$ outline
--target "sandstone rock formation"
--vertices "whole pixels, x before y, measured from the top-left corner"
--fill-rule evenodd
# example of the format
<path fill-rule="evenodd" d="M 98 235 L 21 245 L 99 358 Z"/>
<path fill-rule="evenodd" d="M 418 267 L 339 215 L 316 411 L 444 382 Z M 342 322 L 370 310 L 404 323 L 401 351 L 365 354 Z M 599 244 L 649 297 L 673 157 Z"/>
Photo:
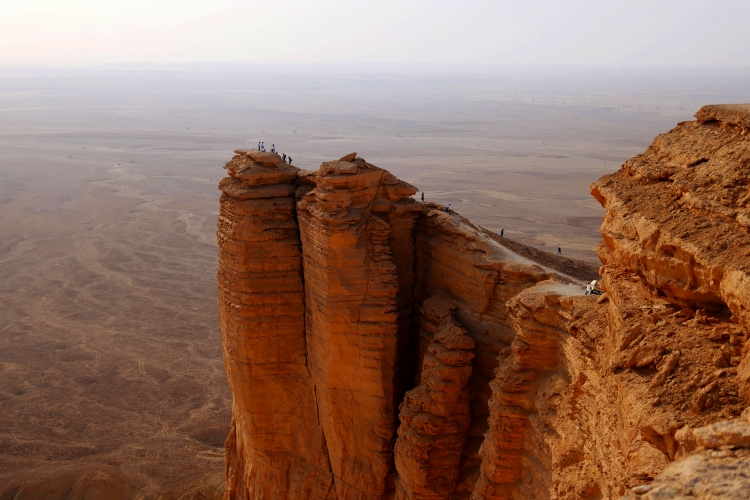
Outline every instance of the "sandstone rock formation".
<path fill-rule="evenodd" d="M 407 393 L 400 407 L 400 423 L 395 450 L 395 465 L 400 478 L 396 498 L 412 499 L 436 499 L 447 498 L 453 491 L 459 472 L 460 460 L 471 420 L 468 382 L 472 372 L 471 362 L 475 343 L 468 333 L 454 318 L 455 307 L 446 298 L 434 297 L 425 301 L 422 312 L 426 316 L 431 314 L 440 322 L 423 359 L 419 385 Z"/>
<path fill-rule="evenodd" d="M 746 410 L 740 419 L 719 422 L 694 430 L 699 448 L 695 453 L 668 466 L 658 478 L 650 484 L 635 487 L 623 498 L 627 500 L 653 500 L 667 498 L 719 498 L 729 500 L 745 500 L 750 490 L 750 479 L 747 474 L 750 469 L 750 410 Z"/>
<path fill-rule="evenodd" d="M 327 496 L 332 484 L 332 477 L 322 428 L 319 423 L 311 378 L 307 367 L 301 246 L 296 218 L 295 183 L 298 169 L 281 162 L 277 155 L 255 152 L 240 152 L 227 166 L 230 176 L 221 181 L 222 194 L 218 236 L 220 250 L 218 280 L 225 363 L 230 386 L 234 396 L 232 429 L 227 442 L 227 498 Z"/>
<path fill-rule="evenodd" d="M 603 240 L 598 253 L 605 264 L 612 263 L 636 272 L 653 289 L 672 303 L 719 313 L 727 309 L 747 332 L 750 325 L 750 112 L 747 105 L 741 106 L 705 106 L 696 116 L 699 120 L 680 123 L 675 129 L 656 138 L 647 151 L 626 162 L 621 171 L 604 177 L 592 186 L 592 193 L 607 209 L 602 231 Z M 740 368 L 740 391 L 750 400 L 750 358 Z M 742 343 L 733 342 L 725 357 L 736 366 L 740 359 Z"/>
<path fill-rule="evenodd" d="M 699 498 L 716 498 L 716 484 L 724 484 L 728 499 L 747 484 L 747 420 L 737 419 L 750 400 L 750 278 L 750 213 L 750 110 L 741 106 L 707 106 L 691 121 L 657 138 L 647 151 L 592 185 L 592 193 L 606 209 L 599 252 L 602 295 L 584 296 L 583 282 L 527 258 L 468 221 L 411 198 L 416 189 L 353 154 L 322 164 L 318 171 L 298 171 L 274 155 L 242 150 L 226 165 L 230 176 L 221 182 L 220 249 L 220 306 L 227 372 L 235 399 L 233 426 L 227 444 L 227 499 L 271 498 L 526 499 L 618 498 L 623 495 L 676 499 L 699 474 L 717 475 L 694 491 Z"/>
<path fill-rule="evenodd" d="M 308 364 L 317 405 L 318 418 L 323 430 L 337 496 L 341 498 L 375 498 L 386 494 L 386 478 L 392 466 L 392 454 L 397 402 L 399 336 L 408 333 L 410 314 L 402 314 L 401 309 L 411 307 L 410 289 L 413 282 L 413 244 L 412 229 L 419 206 L 410 198 L 417 190 L 361 159 L 323 163 L 315 179 L 316 188 L 303 195 L 297 206 L 304 259 L 304 269 Z"/>
<path fill-rule="evenodd" d="M 504 303 L 517 292 L 555 274 L 505 249 L 459 217 L 413 200 L 416 189 L 354 155 L 322 164 L 318 172 L 300 171 L 282 162 L 276 155 L 241 150 L 227 165 L 229 176 L 220 182 L 222 193 L 218 236 L 220 251 L 219 281 L 221 318 L 228 378 L 235 398 L 232 431 L 227 441 L 227 498 L 385 498 L 399 490 L 404 496 L 470 494 L 479 468 L 478 448 L 487 427 L 489 388 L 497 354 L 512 340 L 513 328 Z M 396 447 L 400 405 L 404 425 Z M 394 447 L 406 453 L 394 463 Z M 446 484 L 433 491 L 433 477 Z"/>

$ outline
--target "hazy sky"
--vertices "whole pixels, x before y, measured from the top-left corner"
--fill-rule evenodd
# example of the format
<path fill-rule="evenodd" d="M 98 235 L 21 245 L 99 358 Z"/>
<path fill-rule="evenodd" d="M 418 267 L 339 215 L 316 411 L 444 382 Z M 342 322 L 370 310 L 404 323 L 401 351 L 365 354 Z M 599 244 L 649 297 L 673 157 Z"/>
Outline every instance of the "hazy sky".
<path fill-rule="evenodd" d="M 0 64 L 78 64 L 126 62 L 398 62 L 508 64 L 573 64 L 750 66 L 750 0 L 439 0 L 241 0 L 3 0 L 0 18 Z"/>

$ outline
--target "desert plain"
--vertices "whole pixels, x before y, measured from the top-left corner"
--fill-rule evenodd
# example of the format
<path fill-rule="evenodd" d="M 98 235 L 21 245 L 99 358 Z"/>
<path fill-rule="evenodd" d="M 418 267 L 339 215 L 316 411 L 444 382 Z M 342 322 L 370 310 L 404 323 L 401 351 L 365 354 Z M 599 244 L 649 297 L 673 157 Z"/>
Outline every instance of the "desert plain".
<path fill-rule="evenodd" d="M 0 74 L 0 495 L 12 496 L 19 488 L 53 478 L 105 471 L 151 493 L 163 493 L 199 483 L 221 488 L 224 463 L 223 443 L 229 429 L 232 402 L 224 371 L 217 313 L 215 229 L 222 167 L 235 149 L 274 144 L 300 168 L 315 169 L 322 162 L 353 152 L 420 188 L 427 201 L 446 204 L 475 223 L 523 243 L 594 263 L 603 209 L 589 194 L 589 184 L 645 149 L 654 137 L 693 115 L 705 103 L 748 101 L 743 85 L 748 75 L 739 71 L 543 69 L 478 70 L 470 68 L 228 67 L 114 67 L 74 70 L 4 68 Z"/>

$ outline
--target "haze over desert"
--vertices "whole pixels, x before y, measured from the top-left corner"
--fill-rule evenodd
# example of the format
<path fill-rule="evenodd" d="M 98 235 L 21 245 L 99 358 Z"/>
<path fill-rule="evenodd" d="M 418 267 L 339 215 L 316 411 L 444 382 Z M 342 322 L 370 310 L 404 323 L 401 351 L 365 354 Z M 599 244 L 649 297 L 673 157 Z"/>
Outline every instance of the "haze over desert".
<path fill-rule="evenodd" d="M 511 2 L 491 0 L 276 1 L 29 0 L 4 4 L 0 22 L 0 500 L 744 500 L 750 488 L 750 106 L 750 3 L 740 0 Z"/>

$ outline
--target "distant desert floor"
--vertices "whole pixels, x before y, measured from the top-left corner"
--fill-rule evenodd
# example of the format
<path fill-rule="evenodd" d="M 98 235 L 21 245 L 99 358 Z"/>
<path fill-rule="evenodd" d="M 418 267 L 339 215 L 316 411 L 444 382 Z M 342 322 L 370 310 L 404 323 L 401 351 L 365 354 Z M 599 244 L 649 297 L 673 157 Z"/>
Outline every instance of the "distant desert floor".
<path fill-rule="evenodd" d="M 294 165 L 309 169 L 353 151 L 420 188 L 428 202 L 447 203 L 472 222 L 532 246 L 593 262 L 603 210 L 588 193 L 588 184 L 646 148 L 654 136 L 689 118 L 703 103 L 742 100 L 730 87 L 718 93 L 693 88 L 623 82 L 615 76 L 591 78 L 399 76 L 289 75 L 149 73 L 31 74 L 10 72 L 0 83 L 0 493 L 46 478 L 103 469 L 116 472 L 144 491 L 163 492 L 203 478 L 223 475 L 223 442 L 229 428 L 231 398 L 224 374 L 217 314 L 215 229 L 222 167 L 236 148 L 251 148 L 261 139 L 293 157 Z"/>

